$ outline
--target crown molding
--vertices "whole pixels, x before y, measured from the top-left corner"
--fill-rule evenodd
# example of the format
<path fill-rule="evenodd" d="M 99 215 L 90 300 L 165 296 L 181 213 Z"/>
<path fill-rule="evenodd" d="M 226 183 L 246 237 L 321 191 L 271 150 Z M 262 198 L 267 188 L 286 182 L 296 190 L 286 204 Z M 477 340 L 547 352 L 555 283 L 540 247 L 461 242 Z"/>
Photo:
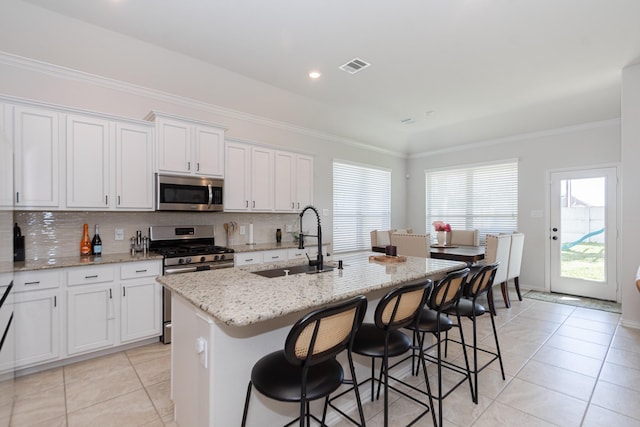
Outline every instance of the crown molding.
<path fill-rule="evenodd" d="M 6 52 L 0 51 L 0 63 L 10 66 L 59 78 L 88 83 L 105 88 L 149 98 L 211 113 L 234 119 L 246 121 L 280 130 L 287 131 L 349 146 L 364 150 L 370 151 L 401 158 L 408 158 L 407 154 L 365 144 L 361 142 L 333 134 L 312 129 L 235 110 L 196 100 L 186 97 L 130 83 L 61 66 L 34 59 L 24 57 Z"/>
<path fill-rule="evenodd" d="M 507 137 L 473 142 L 448 148 L 413 154 L 408 156 L 409 159 L 414 159 L 428 157 L 437 155 L 455 153 L 471 149 L 480 148 L 509 143 L 520 142 L 536 138 L 560 135 L 564 134 L 593 129 L 615 126 L 620 126 L 621 122 L 621 118 L 612 119 L 552 129 L 527 133 L 512 135 Z"/>

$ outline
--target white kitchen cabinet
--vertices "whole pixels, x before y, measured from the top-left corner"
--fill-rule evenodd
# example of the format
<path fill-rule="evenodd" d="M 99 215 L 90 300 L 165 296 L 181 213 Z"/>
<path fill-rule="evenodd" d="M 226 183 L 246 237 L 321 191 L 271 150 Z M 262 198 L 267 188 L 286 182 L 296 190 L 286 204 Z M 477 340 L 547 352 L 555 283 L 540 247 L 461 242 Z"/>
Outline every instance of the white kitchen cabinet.
<path fill-rule="evenodd" d="M 258 264 L 264 263 L 263 251 L 253 251 L 255 252 L 236 253 L 234 257 L 234 263 L 235 267 L 240 266 Z"/>
<path fill-rule="evenodd" d="M 15 336 L 15 367 L 19 368 L 31 366 L 61 358 L 60 349 L 62 318 L 60 282 L 60 276 L 58 271 L 17 272 L 14 277 L 14 315 L 13 324 Z"/>
<path fill-rule="evenodd" d="M 16 208 L 56 208 L 60 206 L 59 192 L 59 168 L 61 160 L 60 153 L 59 113 L 46 109 L 18 106 L 13 106 L 14 165 L 15 204 Z"/>
<path fill-rule="evenodd" d="M 127 342 L 161 335 L 162 319 L 162 287 L 155 281 L 156 277 L 162 274 L 161 261 L 146 261 L 123 264 L 121 268 L 120 297 L 120 322 L 121 326 L 120 337 L 120 342 Z"/>
<path fill-rule="evenodd" d="M 313 203 L 313 158 L 309 156 L 283 151 L 276 151 L 274 157 L 274 180 L 275 210 L 279 212 L 296 212 Z"/>
<path fill-rule="evenodd" d="M 12 110 L 10 105 L 0 104 L 0 209 L 4 210 L 13 208 L 14 197 L 13 188 L 13 138 L 11 114 Z"/>
<path fill-rule="evenodd" d="M 72 355 L 113 346 L 116 342 L 115 337 L 115 324 L 118 310 L 114 277 L 114 268 L 111 264 L 103 266 L 92 266 L 72 268 L 67 269 L 67 354 Z"/>
<path fill-rule="evenodd" d="M 224 201 L 225 211 L 238 211 L 269 212 L 274 210 L 273 182 L 274 178 L 274 150 L 258 146 L 237 142 L 227 142 L 225 146 L 225 160 L 227 173 L 225 178 Z"/>
<path fill-rule="evenodd" d="M 115 163 L 116 169 L 115 174 L 116 180 L 115 189 L 115 209 L 120 210 L 153 210 L 154 206 L 153 159 L 154 146 L 153 127 L 132 123 L 118 122 L 115 126 Z"/>
<path fill-rule="evenodd" d="M 273 250 L 263 251 L 262 254 L 263 261 L 264 263 L 284 261 L 288 261 L 288 250 L 284 249 L 279 250 Z"/>
<path fill-rule="evenodd" d="M 156 122 L 157 138 L 157 168 L 158 172 L 220 177 L 224 177 L 224 128 L 155 112 L 150 114 L 147 118 Z"/>
<path fill-rule="evenodd" d="M 109 175 L 111 162 L 110 149 L 109 121 L 87 116 L 69 115 L 66 118 L 66 207 L 71 208 L 91 209 L 95 208 L 108 209 L 110 202 L 109 198 L 110 194 Z"/>

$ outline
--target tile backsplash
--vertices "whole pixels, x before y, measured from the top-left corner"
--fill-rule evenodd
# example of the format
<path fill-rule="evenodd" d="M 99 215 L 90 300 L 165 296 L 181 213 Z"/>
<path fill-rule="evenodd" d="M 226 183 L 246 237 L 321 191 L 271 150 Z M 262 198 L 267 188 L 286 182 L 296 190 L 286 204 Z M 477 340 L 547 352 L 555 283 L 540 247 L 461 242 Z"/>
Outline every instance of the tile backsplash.
<path fill-rule="evenodd" d="M 249 224 L 253 223 L 254 243 L 266 243 L 276 241 L 276 228 L 282 228 L 282 242 L 294 241 L 293 234 L 285 231 L 287 225 L 291 225 L 293 230 L 299 230 L 298 214 L 203 213 L 161 212 L 97 212 L 75 211 L 14 211 L 13 220 L 18 223 L 25 237 L 26 259 L 47 259 L 79 255 L 79 246 L 84 223 L 89 224 L 90 236 L 93 237 L 95 224 L 98 224 L 105 254 L 123 253 L 129 251 L 130 237 L 135 236 L 136 230 L 141 230 L 143 236 L 148 236 L 149 225 L 193 225 L 214 224 L 215 244 L 223 246 L 243 244 L 248 243 L 249 231 Z M 240 235 L 240 230 L 236 231 L 229 242 L 223 224 L 234 220 L 239 226 L 247 227 L 245 235 Z M 124 229 L 124 240 L 120 241 L 115 240 L 115 228 Z"/>

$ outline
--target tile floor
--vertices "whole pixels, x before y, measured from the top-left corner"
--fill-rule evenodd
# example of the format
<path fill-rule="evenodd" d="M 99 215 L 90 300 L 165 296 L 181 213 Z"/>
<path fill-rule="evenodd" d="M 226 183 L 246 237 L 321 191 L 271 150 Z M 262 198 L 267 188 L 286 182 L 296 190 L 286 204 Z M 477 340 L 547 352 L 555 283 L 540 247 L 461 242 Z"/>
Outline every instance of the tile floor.
<path fill-rule="evenodd" d="M 469 388 L 463 385 L 444 400 L 444 426 L 537 426 L 640 426 L 640 331 L 621 327 L 618 314 L 526 299 L 522 303 L 512 297 L 513 307 L 505 310 L 500 300 L 497 321 L 507 380 L 501 380 L 497 361 L 481 373 L 479 383 L 479 401 L 477 405 L 471 402 Z M 17 397 L 11 426 L 176 426 L 172 422 L 173 408 L 169 396 L 169 346 L 155 344 L 19 378 L 16 383 Z M 407 400 L 391 396 L 390 426 L 405 425 L 418 408 Z M 381 401 L 367 402 L 368 393 L 363 391 L 367 426 L 382 426 Z M 479 318 L 481 336 L 485 345 L 490 347 L 492 341 L 489 318 Z M 431 419 L 428 415 L 415 425 L 432 426 Z M 460 352 L 451 351 L 450 358 L 460 357 Z M 431 385 L 436 383 L 431 375 Z"/>

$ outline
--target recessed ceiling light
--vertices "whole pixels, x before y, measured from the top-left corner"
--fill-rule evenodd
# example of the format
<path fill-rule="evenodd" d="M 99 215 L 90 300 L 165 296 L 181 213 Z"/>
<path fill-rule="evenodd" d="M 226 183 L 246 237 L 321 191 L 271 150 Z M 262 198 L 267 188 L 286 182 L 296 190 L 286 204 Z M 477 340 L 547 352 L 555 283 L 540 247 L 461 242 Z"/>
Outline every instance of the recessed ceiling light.
<path fill-rule="evenodd" d="M 309 77 L 312 79 L 318 79 L 321 75 L 321 73 L 317 71 L 312 71 L 309 73 Z"/>
<path fill-rule="evenodd" d="M 429 110 L 424 113 L 425 116 L 428 117 L 432 116 L 435 112 L 434 110 Z"/>
<path fill-rule="evenodd" d="M 401 123 L 406 124 L 413 124 L 417 122 L 412 118 L 406 118 L 402 120 L 401 119 Z"/>

